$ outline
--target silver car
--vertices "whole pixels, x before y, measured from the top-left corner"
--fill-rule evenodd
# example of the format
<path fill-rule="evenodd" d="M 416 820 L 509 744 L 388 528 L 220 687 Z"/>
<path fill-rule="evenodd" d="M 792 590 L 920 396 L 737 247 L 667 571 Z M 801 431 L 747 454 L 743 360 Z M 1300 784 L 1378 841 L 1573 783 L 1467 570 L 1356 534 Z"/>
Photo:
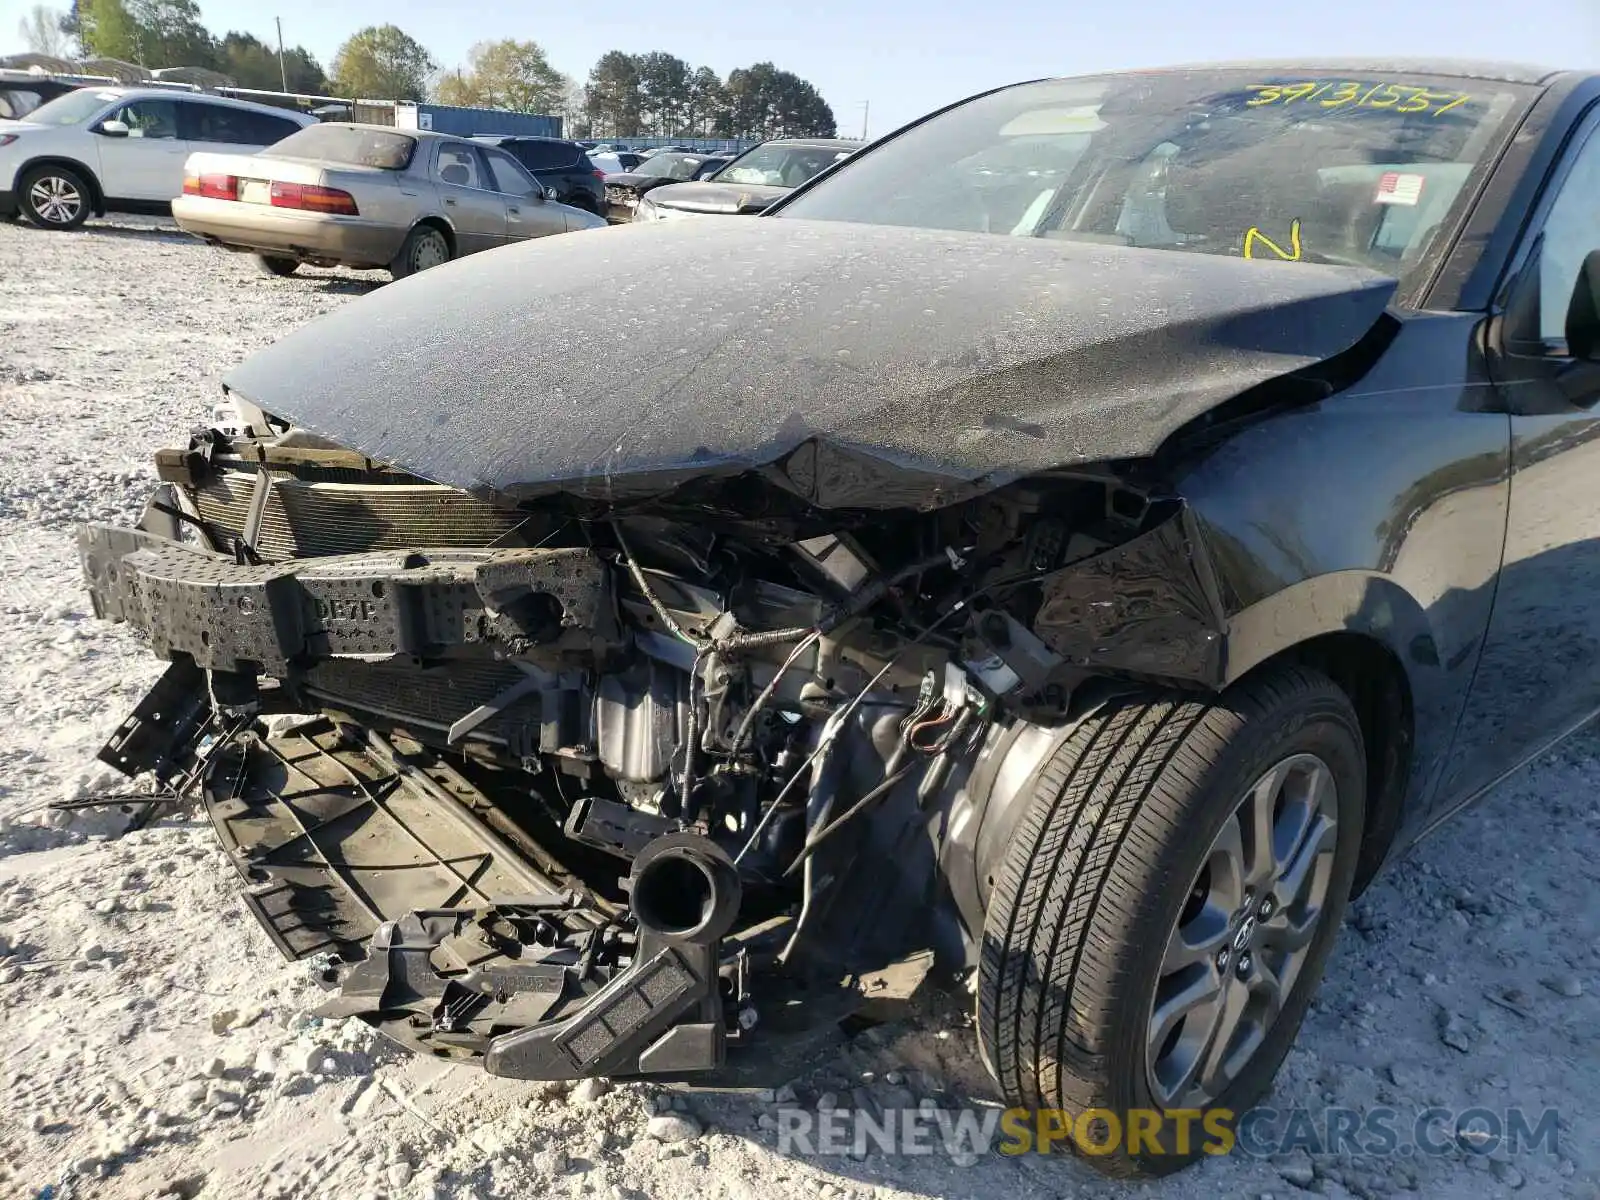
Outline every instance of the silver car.
<path fill-rule="evenodd" d="M 195 153 L 187 159 L 182 195 L 172 203 L 173 214 L 181 228 L 214 244 L 255 254 L 264 270 L 274 275 L 291 275 L 302 263 L 388 269 L 396 279 L 461 256 L 529 238 L 606 226 L 605 219 L 551 200 L 540 183 L 504 151 L 447 134 L 343 123 L 311 125 L 255 155 Z"/>

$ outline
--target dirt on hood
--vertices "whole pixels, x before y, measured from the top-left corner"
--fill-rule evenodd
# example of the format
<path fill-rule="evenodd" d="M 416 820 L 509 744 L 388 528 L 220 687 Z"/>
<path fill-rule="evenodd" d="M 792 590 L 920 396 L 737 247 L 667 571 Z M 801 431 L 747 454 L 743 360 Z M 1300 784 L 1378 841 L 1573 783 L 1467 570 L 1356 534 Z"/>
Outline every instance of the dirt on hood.
<path fill-rule="evenodd" d="M 354 449 L 436 481 L 511 500 L 559 490 L 605 500 L 660 493 L 687 478 L 780 464 L 785 484 L 821 507 L 935 507 L 1049 468 L 1151 454 L 1181 426 L 1254 386 L 1326 359 L 1354 345 L 1383 315 L 1395 282 L 1365 270 L 1055 241 L 759 218 L 746 221 L 665 222 L 537 241 L 473 257 L 386 288 L 298 330 L 241 364 L 225 382 L 248 402 Z M 627 283 L 600 287 L 626 270 Z"/>

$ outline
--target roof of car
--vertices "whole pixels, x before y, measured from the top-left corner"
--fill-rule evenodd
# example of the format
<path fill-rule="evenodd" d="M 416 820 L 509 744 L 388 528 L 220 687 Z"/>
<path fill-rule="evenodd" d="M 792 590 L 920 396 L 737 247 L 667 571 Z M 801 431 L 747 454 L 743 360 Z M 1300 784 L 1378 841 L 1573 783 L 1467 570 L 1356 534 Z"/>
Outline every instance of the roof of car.
<path fill-rule="evenodd" d="M 866 146 L 867 142 L 857 139 L 792 137 L 771 138 L 766 144 L 793 145 L 823 148 L 840 149 L 844 148 L 857 149 Z"/>
<path fill-rule="evenodd" d="M 1533 64 L 1434 57 L 1400 57 L 1366 56 L 1346 58 L 1264 59 L 1176 64 L 1167 67 L 1114 72 L 1085 73 L 1096 75 L 1132 74 L 1212 70 L 1269 70 L 1274 74 L 1347 74 L 1370 77 L 1381 75 L 1431 75 L 1537 85 L 1561 73 L 1561 69 Z"/>
<path fill-rule="evenodd" d="M 471 135 L 473 140 L 491 141 L 501 145 L 507 142 L 534 142 L 576 147 L 583 149 L 582 144 L 573 140 L 547 136 L 510 133 L 512 134 L 477 134 Z"/>
<path fill-rule="evenodd" d="M 135 100 L 140 99 L 161 98 L 189 99 L 237 109 L 284 117 L 312 120 L 309 115 L 295 110 L 241 100 L 208 93 L 173 87 L 146 87 L 115 85 L 100 86 L 91 84 L 76 90 L 90 91 L 97 94 L 108 93 L 119 99 Z"/>
<path fill-rule="evenodd" d="M 357 128 L 398 134 L 420 140 L 431 140 L 464 142 L 470 144 L 474 142 L 474 138 L 441 131 L 401 128 L 395 126 L 360 122 L 341 122 L 324 122 L 324 124 L 342 127 Z"/>

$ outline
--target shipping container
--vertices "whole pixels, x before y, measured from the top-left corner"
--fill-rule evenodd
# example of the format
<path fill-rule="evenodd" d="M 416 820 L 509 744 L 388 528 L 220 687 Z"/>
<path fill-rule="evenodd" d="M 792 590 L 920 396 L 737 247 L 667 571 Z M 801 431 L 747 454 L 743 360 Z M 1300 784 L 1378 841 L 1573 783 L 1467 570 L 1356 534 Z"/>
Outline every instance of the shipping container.
<path fill-rule="evenodd" d="M 399 101 L 395 103 L 394 122 L 396 128 L 430 130 L 464 136 L 489 135 L 510 135 L 562 137 L 562 122 L 561 117 L 491 109 Z"/>

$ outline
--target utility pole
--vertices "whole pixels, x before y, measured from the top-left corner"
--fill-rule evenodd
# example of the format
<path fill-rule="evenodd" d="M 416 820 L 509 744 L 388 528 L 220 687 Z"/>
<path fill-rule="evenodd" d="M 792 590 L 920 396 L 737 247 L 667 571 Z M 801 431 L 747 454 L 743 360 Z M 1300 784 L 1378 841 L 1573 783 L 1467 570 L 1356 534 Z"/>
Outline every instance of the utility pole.
<path fill-rule="evenodd" d="M 868 139 L 868 119 L 870 108 L 870 100 L 865 100 L 860 103 L 863 109 L 862 130 L 861 138 L 864 141 Z"/>
<path fill-rule="evenodd" d="M 278 43 L 278 54 L 280 69 L 280 78 L 283 92 L 287 93 L 288 89 L 281 21 L 281 17 L 275 17 Z"/>

